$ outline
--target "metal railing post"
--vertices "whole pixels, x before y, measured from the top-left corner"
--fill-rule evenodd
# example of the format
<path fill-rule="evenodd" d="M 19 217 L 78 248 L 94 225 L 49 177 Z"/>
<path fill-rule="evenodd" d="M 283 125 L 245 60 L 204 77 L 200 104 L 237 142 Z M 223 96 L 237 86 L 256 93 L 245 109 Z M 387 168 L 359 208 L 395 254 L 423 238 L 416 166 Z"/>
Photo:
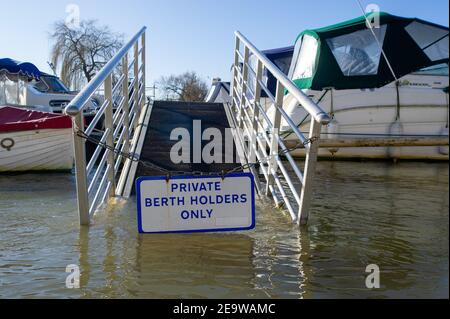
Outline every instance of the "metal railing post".
<path fill-rule="evenodd" d="M 105 94 L 105 98 L 108 102 L 105 112 L 105 128 L 109 129 L 109 133 L 106 139 L 106 143 L 110 148 L 114 148 L 114 138 L 113 109 L 112 86 L 112 74 L 109 74 L 106 78 L 104 84 Z M 111 185 L 109 195 L 111 197 L 115 195 L 115 174 L 114 170 L 115 162 L 115 154 L 110 150 L 105 150 L 108 152 L 107 159 L 107 170 L 108 181 Z"/>
<path fill-rule="evenodd" d="M 248 73 L 249 50 L 249 49 L 246 45 L 244 48 L 244 59 L 243 63 L 242 80 L 242 84 L 241 89 L 242 87 L 241 98 L 241 102 L 239 116 L 239 123 L 241 131 L 243 131 L 244 127 L 245 116 L 244 115 L 244 109 L 246 106 L 247 97 L 246 95 L 247 91 Z"/>
<path fill-rule="evenodd" d="M 145 65 L 146 67 L 145 59 L 146 41 L 146 37 L 145 33 L 142 34 L 141 43 L 141 55 L 142 75 L 142 86 L 143 94 L 142 92 L 141 110 L 143 109 L 146 102 L 145 99 L 145 90 L 146 80 L 145 78 L 146 74 Z"/>
<path fill-rule="evenodd" d="M 90 225 L 89 202 L 87 188 L 86 160 L 85 141 L 82 137 L 78 136 L 77 132 L 77 128 L 82 131 L 84 130 L 83 112 L 79 112 L 73 119 L 74 123 L 73 134 L 73 143 L 75 162 L 76 189 L 77 193 L 79 219 L 80 225 Z"/>
<path fill-rule="evenodd" d="M 240 42 L 239 37 L 236 36 L 235 39 L 234 61 L 233 73 L 232 86 L 231 84 L 232 100 L 232 110 L 237 111 L 237 107 L 239 107 L 236 105 L 237 99 L 237 88 L 236 90 L 238 80 L 237 77 L 238 77 L 239 61 L 239 54 L 238 54 L 240 47 Z"/>
<path fill-rule="evenodd" d="M 128 54 L 127 54 L 123 57 L 122 62 L 122 70 L 124 77 L 123 83 L 122 86 L 122 92 L 124 99 L 123 111 L 125 120 L 124 121 L 124 147 L 124 152 L 128 153 L 130 149 L 129 132 L 129 91 L 128 87 L 129 83 L 128 70 Z"/>
<path fill-rule="evenodd" d="M 275 112 L 273 122 L 273 130 L 271 136 L 270 156 L 272 156 L 268 164 L 269 179 L 266 186 L 266 195 L 270 195 L 270 186 L 272 186 L 274 182 L 274 178 L 272 174 L 271 175 L 272 169 L 275 173 L 278 169 L 277 162 L 275 157 L 279 152 L 279 147 L 278 138 L 280 130 L 281 124 L 281 114 L 277 107 L 281 108 L 283 107 L 284 89 L 284 85 L 277 81 L 275 101 Z"/>
<path fill-rule="evenodd" d="M 313 188 L 313 184 L 315 173 L 316 168 L 319 145 L 319 139 L 321 131 L 322 125 L 314 119 L 311 120 L 309 138 L 314 139 L 307 150 L 305 162 L 304 177 L 301 193 L 298 217 L 297 218 L 297 222 L 301 225 L 307 224 L 311 202 Z"/>
<path fill-rule="evenodd" d="M 134 77 L 135 81 L 134 88 L 134 104 L 133 102 L 135 116 L 133 125 L 134 129 L 136 129 L 138 124 L 138 120 L 140 112 L 139 111 L 140 106 L 139 103 L 139 42 L 136 42 L 134 46 Z"/>
<path fill-rule="evenodd" d="M 262 69 L 263 69 L 261 61 L 258 58 L 257 62 L 255 92 L 253 105 L 252 132 L 250 140 L 250 162 L 256 162 L 256 151 L 258 148 L 258 144 L 256 139 L 258 130 L 259 130 L 258 124 L 259 118 L 259 108 L 258 104 L 260 100 L 261 96 L 261 87 L 260 82 L 262 78 Z"/>

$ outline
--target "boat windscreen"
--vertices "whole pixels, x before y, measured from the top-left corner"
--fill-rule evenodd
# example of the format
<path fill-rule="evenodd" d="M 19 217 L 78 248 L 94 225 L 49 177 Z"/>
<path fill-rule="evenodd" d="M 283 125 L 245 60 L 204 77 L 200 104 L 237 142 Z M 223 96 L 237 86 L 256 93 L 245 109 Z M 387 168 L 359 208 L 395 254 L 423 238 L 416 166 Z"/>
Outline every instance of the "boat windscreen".
<path fill-rule="evenodd" d="M 413 38 L 416 43 L 423 51 L 431 61 L 438 61 L 449 57 L 449 34 L 448 30 L 442 29 L 435 26 L 422 23 L 418 21 L 414 21 L 404 28 L 409 35 Z"/>
<path fill-rule="evenodd" d="M 381 56 L 381 46 L 377 43 L 384 43 L 384 39 L 386 34 L 386 25 L 384 25 L 374 30 L 377 37 L 377 41 L 374 37 L 371 30 L 367 29 L 354 32 L 349 34 L 331 38 L 326 40 L 327 44 L 332 52 L 343 74 L 347 76 L 376 75 L 379 67 Z"/>
<path fill-rule="evenodd" d="M 425 68 L 424 68 L 418 71 L 413 73 L 413 74 L 426 75 L 447 76 L 449 76 L 449 68 L 448 64 L 441 64 L 433 66 Z"/>
<path fill-rule="evenodd" d="M 52 76 L 43 76 L 38 80 L 33 80 L 32 83 L 33 87 L 42 93 L 48 93 L 65 94 L 69 93 L 69 91 L 67 87 L 57 78 Z"/>

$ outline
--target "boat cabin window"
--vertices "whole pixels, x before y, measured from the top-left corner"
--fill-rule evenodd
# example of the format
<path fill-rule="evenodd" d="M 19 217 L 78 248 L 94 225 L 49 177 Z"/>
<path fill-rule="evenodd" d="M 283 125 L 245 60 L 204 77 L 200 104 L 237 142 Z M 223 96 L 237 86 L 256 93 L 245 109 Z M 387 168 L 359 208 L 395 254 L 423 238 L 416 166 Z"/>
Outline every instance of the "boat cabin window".
<path fill-rule="evenodd" d="M 33 80 L 32 82 L 32 86 L 40 92 L 42 93 L 46 93 L 49 89 L 47 85 L 43 81 L 39 80 L 40 81 Z"/>
<path fill-rule="evenodd" d="M 373 29 L 378 40 L 378 43 L 370 29 L 362 30 L 333 38 L 327 39 L 327 43 L 333 54 L 341 70 L 345 76 L 356 76 L 375 75 L 377 74 L 381 56 L 381 47 L 383 44 L 386 32 L 386 25 L 384 25 L 379 28 Z"/>
<path fill-rule="evenodd" d="M 40 80 L 32 82 L 33 87 L 42 93 L 59 93 L 64 94 L 69 92 L 68 88 L 57 78 L 48 76 L 43 76 Z"/>
<path fill-rule="evenodd" d="M 294 79 L 298 79 L 311 78 L 315 71 L 315 65 L 318 48 L 318 44 L 317 40 L 313 37 L 306 34 L 302 36 L 302 40 L 297 42 L 294 52 L 294 60 L 296 64 L 291 76 L 290 77 Z"/>
<path fill-rule="evenodd" d="M 414 21 L 408 25 L 405 29 L 415 42 L 432 61 L 436 61 L 448 58 L 449 54 L 449 35 L 448 31 L 426 24 L 420 22 Z"/>

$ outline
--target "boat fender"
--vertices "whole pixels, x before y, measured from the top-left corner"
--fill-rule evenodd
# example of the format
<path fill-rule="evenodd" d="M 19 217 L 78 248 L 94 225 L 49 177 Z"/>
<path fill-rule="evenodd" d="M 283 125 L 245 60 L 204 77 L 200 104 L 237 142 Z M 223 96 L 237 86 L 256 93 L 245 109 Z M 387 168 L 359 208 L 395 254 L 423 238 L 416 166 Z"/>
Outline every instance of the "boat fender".
<path fill-rule="evenodd" d="M 398 119 L 392 123 L 389 128 L 389 134 L 396 138 L 400 137 L 404 132 L 403 124 Z M 395 160 L 401 157 L 401 147 L 388 147 L 388 155 L 389 157 L 394 159 Z"/>
<path fill-rule="evenodd" d="M 15 143 L 15 141 L 11 138 L 5 138 L 0 141 L 0 146 L 8 151 L 9 151 L 14 147 Z"/>
<path fill-rule="evenodd" d="M 339 130 L 339 124 L 337 120 L 333 117 L 329 124 L 327 126 L 327 139 L 337 139 L 340 137 L 338 136 Z M 333 155 L 339 151 L 339 148 L 329 148 L 328 151 Z"/>
<path fill-rule="evenodd" d="M 449 155 L 449 146 L 439 146 L 439 153 L 442 155 Z M 448 138 L 449 134 L 449 130 L 448 127 L 445 127 L 441 130 L 440 135 L 447 136 Z"/>

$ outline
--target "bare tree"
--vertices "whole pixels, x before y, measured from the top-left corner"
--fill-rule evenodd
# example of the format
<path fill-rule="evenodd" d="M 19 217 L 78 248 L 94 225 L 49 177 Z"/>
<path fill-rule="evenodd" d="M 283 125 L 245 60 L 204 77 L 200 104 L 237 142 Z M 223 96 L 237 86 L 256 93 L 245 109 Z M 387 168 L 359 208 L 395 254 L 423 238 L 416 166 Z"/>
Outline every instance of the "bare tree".
<path fill-rule="evenodd" d="M 177 76 L 173 75 L 166 77 L 162 77 L 159 83 L 160 90 L 161 90 L 164 98 L 175 100 L 189 102 L 195 102 L 204 101 L 205 98 L 208 92 L 208 88 L 206 83 L 193 71 L 189 71 Z"/>
<path fill-rule="evenodd" d="M 60 72 L 61 79 L 65 84 L 74 89 L 78 89 L 86 83 L 90 81 L 109 59 L 110 60 L 121 47 L 123 42 L 123 35 L 114 33 L 106 26 L 98 26 L 96 20 L 81 21 L 79 28 L 72 28 L 68 26 L 62 21 L 56 22 L 53 31 L 50 35 L 50 39 L 54 42 L 51 52 L 51 62 Z"/>

